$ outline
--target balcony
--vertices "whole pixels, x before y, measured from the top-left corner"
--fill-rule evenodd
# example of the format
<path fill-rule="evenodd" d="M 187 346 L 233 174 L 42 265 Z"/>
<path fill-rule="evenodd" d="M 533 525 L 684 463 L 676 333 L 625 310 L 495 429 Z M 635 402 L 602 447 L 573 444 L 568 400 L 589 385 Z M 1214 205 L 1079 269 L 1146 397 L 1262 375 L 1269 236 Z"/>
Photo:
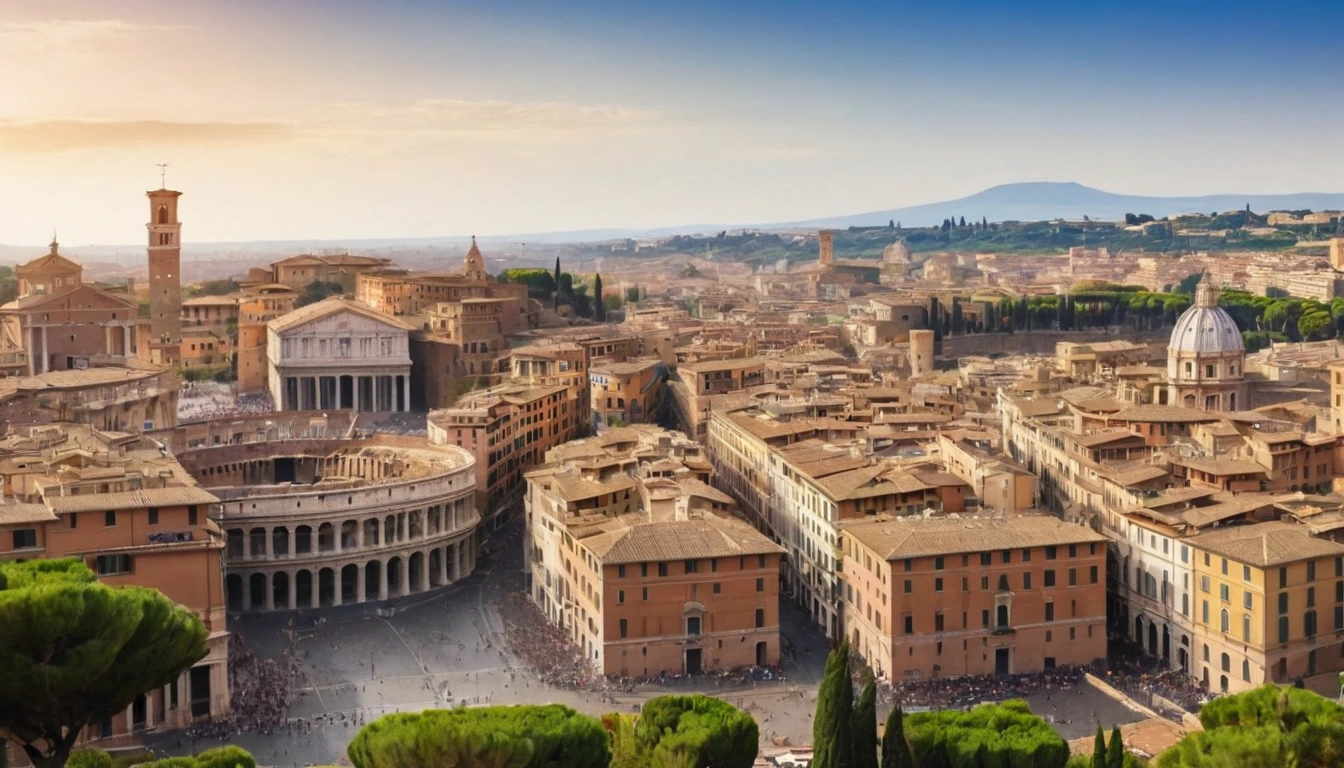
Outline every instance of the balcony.
<path fill-rule="evenodd" d="M 194 532 L 191 530 L 184 530 L 180 531 L 158 531 L 147 534 L 148 543 L 153 544 L 169 544 L 174 543 L 189 542 L 194 540 Z"/>
<path fill-rule="evenodd" d="M 1016 635 L 1016 629 L 1010 626 L 995 626 L 990 629 L 990 634 L 994 636 L 1001 636 Z"/>

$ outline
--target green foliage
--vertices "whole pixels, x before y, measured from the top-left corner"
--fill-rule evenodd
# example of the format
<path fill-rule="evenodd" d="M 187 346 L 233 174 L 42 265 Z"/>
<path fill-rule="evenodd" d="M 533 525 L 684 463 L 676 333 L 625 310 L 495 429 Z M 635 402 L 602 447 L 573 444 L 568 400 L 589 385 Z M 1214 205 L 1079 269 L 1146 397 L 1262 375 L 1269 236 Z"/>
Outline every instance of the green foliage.
<path fill-rule="evenodd" d="M 1025 702 L 1014 700 L 996 704 L 982 705 L 969 711 L 949 710 L 913 714 L 907 718 L 906 731 L 917 766 L 953 766 L 971 768 L 990 768 L 994 766 L 1031 766 L 1035 768 L 1064 768 L 1069 756 L 1067 743 L 1044 721 L 1032 714 Z"/>
<path fill-rule="evenodd" d="M 71 753 L 66 763 L 66 768 L 112 768 L 112 759 L 108 752 L 98 749 L 80 749 Z"/>
<path fill-rule="evenodd" d="M 190 757 L 168 757 L 150 763 L 143 768 L 196 768 L 196 762 L 194 758 Z"/>
<path fill-rule="evenodd" d="M 906 737 L 904 727 L 904 715 L 900 707 L 896 706 L 892 710 L 887 719 L 882 740 L 881 768 L 914 768 L 914 762 L 910 745 Z"/>
<path fill-rule="evenodd" d="M 199 296 L 224 296 L 240 291 L 240 286 L 231 278 L 222 278 L 224 279 L 208 280 L 201 283 L 187 286 L 183 290 L 183 298 L 189 298 Z"/>
<path fill-rule="evenodd" d="M 1107 746 L 1104 731 L 1100 723 L 1098 723 L 1095 736 L 1093 753 L 1090 763 L 1092 768 L 1106 768 Z"/>
<path fill-rule="evenodd" d="M 544 300 L 551 299 L 556 289 L 556 281 L 559 274 L 559 261 L 557 257 L 557 267 L 555 275 L 543 268 L 513 268 L 504 270 L 499 277 L 504 282 L 527 285 L 529 297 Z"/>
<path fill-rule="evenodd" d="M 1126 753 L 1119 725 L 1115 725 L 1112 731 L 1106 754 L 1106 768 L 1124 768 L 1125 758 Z"/>
<path fill-rule="evenodd" d="M 814 722 L 813 747 L 813 768 L 850 768 L 854 767 L 853 752 L 853 686 L 849 660 L 850 650 L 846 640 L 831 651 L 827 659 L 819 690 Z"/>
<path fill-rule="evenodd" d="M 607 768 L 610 759 L 609 738 L 600 722 L 561 705 L 503 706 L 446 710 L 427 710 L 419 713 L 387 715 L 363 727 L 348 747 L 347 754 L 355 768 L 444 768 L 448 766 L 491 768 Z"/>
<path fill-rule="evenodd" d="M 205 750 L 195 756 L 195 768 L 256 768 L 256 761 L 248 752 L 236 746 L 226 745 Z"/>
<path fill-rule="evenodd" d="M 79 560 L 37 561 L 0 563 L 4 586 L 0 590 L 0 729 L 21 746 L 39 768 L 58 768 L 66 762 L 74 741 L 85 726 L 125 710 L 142 693 L 168 684 L 205 655 L 207 631 L 195 613 L 177 605 L 156 590 L 131 586 L 112 588 L 97 581 L 87 567 Z"/>
<path fill-rule="evenodd" d="M 603 716 L 601 721 L 610 737 L 612 758 L 609 768 L 644 768 L 644 761 L 635 738 L 636 716 L 619 712 Z"/>
<path fill-rule="evenodd" d="M 865 676 L 865 683 L 854 710 L 853 740 L 854 760 L 854 768 L 878 768 L 877 741 L 876 687 L 873 675 L 869 671 Z"/>
<path fill-rule="evenodd" d="M 1304 689 L 1279 687 L 1269 684 L 1238 695 L 1219 697 L 1201 709 L 1200 720 L 1205 730 L 1188 735 L 1157 759 L 1158 768 L 1211 768 L 1215 766 L 1232 765 L 1249 767 L 1292 766 L 1296 768 L 1322 768 L 1344 764 L 1344 707 Z"/>
<path fill-rule="evenodd" d="M 759 729 L 754 719 L 735 707 L 719 699 L 698 694 L 689 696 L 663 696 L 652 699 L 643 706 L 635 728 L 635 738 L 638 750 L 653 765 L 688 765 L 697 768 L 750 768 L 758 751 Z"/>
<path fill-rule="evenodd" d="M 112 768 L 128 768 L 153 761 L 155 756 L 153 752 L 149 750 L 140 750 L 142 751 L 125 752 L 117 754 L 112 760 Z"/>
<path fill-rule="evenodd" d="M 689 279 L 701 277 L 701 273 L 697 266 L 693 263 L 688 263 L 686 267 L 681 270 L 680 277 Z"/>
<path fill-rule="evenodd" d="M 344 295 L 344 288 L 340 283 L 332 282 L 315 281 L 308 284 L 295 302 L 296 308 L 319 302 L 331 297 Z"/>

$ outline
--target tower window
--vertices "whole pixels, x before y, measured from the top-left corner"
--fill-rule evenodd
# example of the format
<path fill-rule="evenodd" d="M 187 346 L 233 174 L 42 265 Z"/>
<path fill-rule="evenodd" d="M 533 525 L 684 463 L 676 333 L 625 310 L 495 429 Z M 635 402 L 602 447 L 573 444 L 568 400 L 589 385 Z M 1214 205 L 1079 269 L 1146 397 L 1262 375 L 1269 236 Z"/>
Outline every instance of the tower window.
<path fill-rule="evenodd" d="M 168 210 L 166 205 L 161 205 L 158 210 L 158 224 L 169 224 L 169 217 Z"/>

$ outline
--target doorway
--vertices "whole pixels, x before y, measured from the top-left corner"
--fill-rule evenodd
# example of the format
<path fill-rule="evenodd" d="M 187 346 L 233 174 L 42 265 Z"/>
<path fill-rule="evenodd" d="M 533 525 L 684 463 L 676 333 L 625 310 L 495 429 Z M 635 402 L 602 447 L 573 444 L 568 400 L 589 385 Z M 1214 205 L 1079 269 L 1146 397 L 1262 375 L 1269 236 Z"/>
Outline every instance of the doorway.
<path fill-rule="evenodd" d="M 685 674 L 690 675 L 700 675 L 702 672 L 702 649 L 697 648 L 693 649 L 687 649 L 685 652 Z"/>
<path fill-rule="evenodd" d="M 764 641 L 759 641 L 756 645 L 756 666 L 763 667 L 767 665 L 767 643 Z"/>
<path fill-rule="evenodd" d="M 1010 656 L 1011 650 L 1008 648 L 997 648 L 995 651 L 995 676 L 1005 676 L 1010 674 Z"/>

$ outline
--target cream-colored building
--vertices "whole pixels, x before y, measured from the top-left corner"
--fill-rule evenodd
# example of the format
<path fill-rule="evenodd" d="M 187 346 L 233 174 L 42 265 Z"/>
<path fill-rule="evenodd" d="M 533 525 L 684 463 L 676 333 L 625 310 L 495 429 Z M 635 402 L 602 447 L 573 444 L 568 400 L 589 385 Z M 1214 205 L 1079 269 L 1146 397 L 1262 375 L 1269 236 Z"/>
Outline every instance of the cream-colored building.
<path fill-rule="evenodd" d="M 269 390 L 278 410 L 352 410 L 364 412 L 409 412 L 411 397 L 410 382 L 409 325 L 351 300 L 330 298 L 293 311 L 268 323 Z"/>
<path fill-rule="evenodd" d="M 1218 305 L 1218 290 L 1207 275 L 1196 289 L 1194 304 L 1181 315 L 1172 332 L 1168 354 L 1169 403 L 1189 408 L 1233 411 L 1248 408 L 1247 387 L 1244 379 L 1245 351 L 1241 333 L 1231 316 Z"/>

